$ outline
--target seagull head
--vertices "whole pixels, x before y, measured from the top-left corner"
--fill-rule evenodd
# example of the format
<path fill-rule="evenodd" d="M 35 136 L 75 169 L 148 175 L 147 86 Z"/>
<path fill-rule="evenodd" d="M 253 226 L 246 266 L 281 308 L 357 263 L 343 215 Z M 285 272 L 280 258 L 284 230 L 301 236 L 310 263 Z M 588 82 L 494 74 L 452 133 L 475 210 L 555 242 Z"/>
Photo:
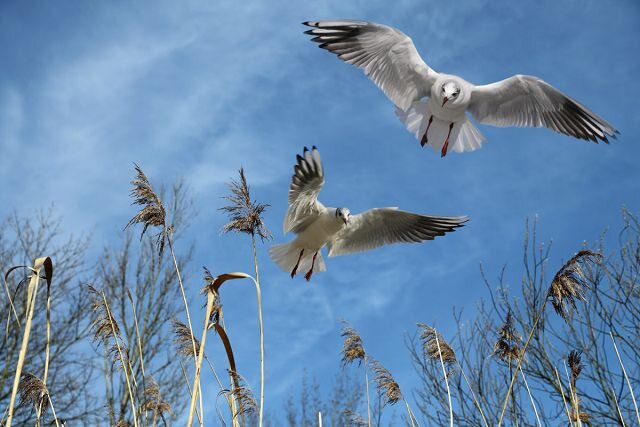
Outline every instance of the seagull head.
<path fill-rule="evenodd" d="M 338 220 L 342 221 L 346 225 L 348 224 L 350 216 L 350 212 L 348 208 L 337 208 L 336 211 L 335 215 Z"/>
<path fill-rule="evenodd" d="M 446 81 L 442 86 L 440 95 L 442 99 L 442 108 L 449 101 L 455 101 L 460 94 L 461 90 L 460 86 L 453 81 Z"/>

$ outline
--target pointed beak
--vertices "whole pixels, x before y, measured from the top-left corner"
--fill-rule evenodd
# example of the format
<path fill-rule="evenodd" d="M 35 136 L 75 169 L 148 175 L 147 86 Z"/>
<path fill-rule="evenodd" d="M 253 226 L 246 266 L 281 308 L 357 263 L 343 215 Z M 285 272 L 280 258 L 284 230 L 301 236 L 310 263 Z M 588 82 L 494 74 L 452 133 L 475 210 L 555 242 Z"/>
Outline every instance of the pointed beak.
<path fill-rule="evenodd" d="M 443 99 L 442 106 L 444 106 L 449 99 L 447 96 L 444 96 Z"/>
<path fill-rule="evenodd" d="M 348 217 L 344 217 L 346 218 L 343 218 L 343 221 L 345 225 L 347 225 L 349 220 L 348 221 Z"/>

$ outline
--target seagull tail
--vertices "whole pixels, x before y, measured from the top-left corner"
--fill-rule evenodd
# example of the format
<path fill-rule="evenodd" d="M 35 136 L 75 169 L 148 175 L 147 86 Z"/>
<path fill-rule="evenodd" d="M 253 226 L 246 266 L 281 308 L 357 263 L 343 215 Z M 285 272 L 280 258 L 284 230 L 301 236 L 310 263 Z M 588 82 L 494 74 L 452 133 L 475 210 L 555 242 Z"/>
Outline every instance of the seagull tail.
<path fill-rule="evenodd" d="M 473 151 L 480 148 L 485 140 L 483 136 L 480 132 L 466 116 L 462 121 L 456 122 L 451 132 L 449 139 L 449 150 L 461 153 L 467 151 Z M 420 142 L 425 134 L 429 121 L 432 116 L 427 100 L 414 102 L 410 108 L 406 111 L 396 108 L 396 114 L 406 127 L 416 138 Z M 449 131 L 449 127 L 450 123 L 434 118 L 429 128 L 427 138 L 427 142 L 434 150 L 441 151 Z"/>
<path fill-rule="evenodd" d="M 269 248 L 269 254 L 273 261 L 285 272 L 291 273 L 294 268 L 300 259 L 297 270 L 297 273 L 305 274 L 311 267 L 314 254 L 315 253 L 313 249 L 304 248 L 297 240 L 287 243 L 273 246 Z M 321 252 L 318 249 L 316 258 L 313 267 L 313 273 L 326 271 L 326 266 Z M 300 252 L 304 250 L 302 257 L 300 258 Z"/>

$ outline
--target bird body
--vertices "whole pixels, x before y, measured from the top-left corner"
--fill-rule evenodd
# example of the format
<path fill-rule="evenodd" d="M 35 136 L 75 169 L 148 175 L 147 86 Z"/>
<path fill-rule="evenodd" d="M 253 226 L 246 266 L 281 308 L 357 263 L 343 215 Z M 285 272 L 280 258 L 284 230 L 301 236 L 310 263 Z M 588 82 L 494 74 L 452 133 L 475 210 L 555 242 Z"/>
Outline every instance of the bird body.
<path fill-rule="evenodd" d="M 313 36 L 312 41 L 319 43 L 319 47 L 336 54 L 340 59 L 361 69 L 385 94 L 396 106 L 396 114 L 422 145 L 430 145 L 441 152 L 443 158 L 450 149 L 459 152 L 472 151 L 482 146 L 484 138 L 467 117 L 467 111 L 480 123 L 501 127 L 507 126 L 526 127 L 545 127 L 579 139 L 608 142 L 608 137 L 615 137 L 617 130 L 602 118 L 541 79 L 532 76 L 518 75 L 487 85 L 474 85 L 457 76 L 436 72 L 423 61 L 409 37 L 397 29 L 371 22 L 351 20 L 309 21 L 303 24 L 313 28 L 305 32 Z"/>
<path fill-rule="evenodd" d="M 285 271 L 289 272 L 293 278 L 299 271 L 306 271 L 305 277 L 308 281 L 314 272 L 326 271 L 326 267 L 321 251 L 326 245 L 329 257 L 365 251 L 387 244 L 403 242 L 420 242 L 433 239 L 461 226 L 467 221 L 467 217 L 441 217 L 421 215 L 403 211 L 396 208 L 375 208 L 353 216 L 347 208 L 328 208 L 318 201 L 317 197 L 324 183 L 324 171 L 318 150 L 314 146 L 311 151 L 305 148 L 303 155 L 298 155 L 289 191 L 289 205 L 284 222 L 284 232 L 293 231 L 298 237 L 289 243 L 272 246 L 269 251 L 271 258 Z"/>

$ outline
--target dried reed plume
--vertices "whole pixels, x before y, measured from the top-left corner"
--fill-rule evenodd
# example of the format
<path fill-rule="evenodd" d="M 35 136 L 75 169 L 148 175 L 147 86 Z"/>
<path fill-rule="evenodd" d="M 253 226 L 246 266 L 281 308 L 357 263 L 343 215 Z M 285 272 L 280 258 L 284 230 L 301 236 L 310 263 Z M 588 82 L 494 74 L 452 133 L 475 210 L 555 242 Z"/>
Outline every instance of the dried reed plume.
<path fill-rule="evenodd" d="M 582 269 L 581 264 L 588 262 L 597 262 L 602 256 L 598 253 L 593 252 L 589 250 L 581 250 L 573 257 L 556 273 L 548 290 L 547 299 L 550 300 L 556 312 L 566 322 L 572 311 L 576 309 L 578 300 L 585 301 L 585 291 L 590 287 Z"/>
<path fill-rule="evenodd" d="M 19 386 L 20 398 L 20 406 L 25 406 L 29 404 L 33 405 L 35 409 L 42 408 L 43 414 L 49 406 L 49 393 L 47 388 L 41 379 L 30 373 L 24 372 L 21 377 Z"/>
<path fill-rule="evenodd" d="M 498 330 L 498 338 L 494 346 L 493 354 L 503 361 L 518 360 L 522 355 L 522 346 L 521 348 L 522 336 L 515 330 L 513 317 L 510 311 L 508 311 L 504 322 Z"/>
<path fill-rule="evenodd" d="M 437 332 L 435 328 L 419 323 L 418 326 L 421 331 L 420 335 L 422 342 L 424 355 L 429 358 L 440 361 L 446 388 L 449 407 L 449 412 L 450 426 L 453 427 L 454 423 L 453 418 L 453 410 L 450 387 L 448 381 L 448 377 L 451 372 L 447 373 L 445 362 L 451 370 L 453 363 L 458 362 L 453 349 L 449 344 L 445 342 L 441 335 Z"/>
<path fill-rule="evenodd" d="M 148 227 L 152 226 L 157 227 L 161 227 L 161 231 L 156 235 L 156 243 L 161 256 L 163 250 L 168 230 L 166 223 L 166 210 L 159 196 L 153 189 L 148 179 L 140 167 L 134 163 L 136 174 L 135 178 L 131 183 L 133 187 L 130 192 L 131 197 L 135 200 L 132 203 L 143 206 L 139 212 L 128 222 L 125 228 L 140 223 L 144 225 L 140 237 L 142 239 Z"/>
<path fill-rule="evenodd" d="M 230 195 L 224 197 L 230 204 L 219 209 L 227 213 L 230 221 L 223 228 L 223 233 L 227 233 L 232 231 L 236 232 L 249 234 L 253 236 L 257 235 L 263 240 L 271 238 L 271 234 L 264 223 L 262 218 L 262 214 L 269 205 L 258 203 L 251 200 L 249 188 L 245 177 L 243 167 L 239 171 L 240 181 L 232 181 L 229 185 Z"/>
<path fill-rule="evenodd" d="M 116 427 L 131 427 L 131 425 L 129 421 L 122 419 L 121 419 L 113 426 Z"/>
<path fill-rule="evenodd" d="M 238 415 L 247 414 L 253 414 L 258 410 L 258 406 L 251 390 L 246 384 L 243 378 L 234 371 L 229 369 L 228 372 L 234 384 L 233 390 L 230 391 L 231 396 L 238 402 L 238 407 L 237 412 L 233 414 L 235 419 Z"/>
<path fill-rule="evenodd" d="M 574 387 L 577 379 L 580 375 L 582 371 L 584 366 L 581 362 L 581 356 L 579 352 L 573 349 L 568 356 L 568 364 L 571 370 L 571 377 L 572 383 Z"/>
<path fill-rule="evenodd" d="M 371 368 L 375 375 L 374 380 L 376 383 L 377 390 L 385 405 L 389 404 L 393 405 L 403 398 L 403 396 L 400 387 L 391 374 L 378 360 L 370 359 Z"/>
<path fill-rule="evenodd" d="M 131 366 L 130 362 L 129 351 L 125 344 L 121 342 L 113 345 L 109 348 L 108 353 L 111 357 L 112 363 L 112 368 L 119 364 L 122 369 L 127 368 Z"/>
<path fill-rule="evenodd" d="M 423 324 L 417 324 L 421 330 L 420 338 L 421 337 L 425 357 L 436 360 L 442 358 L 443 362 L 449 365 L 454 365 L 457 361 L 455 353 L 453 349 L 434 328 Z"/>
<path fill-rule="evenodd" d="M 91 328 L 93 332 L 93 337 L 94 341 L 106 341 L 111 338 L 115 338 L 113 334 L 120 335 L 120 329 L 117 322 L 105 302 L 101 294 L 97 289 L 90 285 L 89 284 L 88 289 L 91 296 L 90 300 L 92 312 Z"/>
<path fill-rule="evenodd" d="M 580 412 L 579 406 L 580 400 L 577 393 L 576 382 L 582 371 L 584 366 L 581 362 L 581 356 L 579 352 L 573 349 L 569 354 L 567 359 L 571 376 L 570 380 L 571 388 L 571 397 L 570 401 L 571 409 L 571 418 L 573 422 L 589 422 L 590 417 L 588 413 Z"/>
<path fill-rule="evenodd" d="M 345 338 L 342 350 L 342 361 L 344 366 L 357 360 L 360 365 L 365 360 L 366 354 L 363 345 L 362 339 L 355 329 L 351 327 L 345 322 L 343 322 L 343 327 L 341 335 Z"/>
<path fill-rule="evenodd" d="M 199 353 L 200 349 L 200 343 L 198 339 L 192 335 L 188 326 L 177 319 L 173 319 L 172 323 L 173 325 L 175 336 L 174 343 L 175 341 L 178 351 L 178 353 L 186 356 L 193 357 Z M 196 353 L 194 356 L 194 347 L 193 343 L 195 343 L 195 349 Z"/>
<path fill-rule="evenodd" d="M 147 379 L 148 384 L 144 391 L 144 402 L 142 406 L 142 410 L 153 412 L 155 417 L 156 413 L 162 416 L 162 414 L 165 413 L 173 414 L 170 404 L 162 400 L 161 399 L 160 388 L 156 381 L 152 378 Z"/>
<path fill-rule="evenodd" d="M 359 414 L 348 409 L 343 412 L 343 414 L 347 420 L 347 425 L 354 427 L 367 427 L 368 425 L 367 421 L 362 418 Z"/>
<path fill-rule="evenodd" d="M 555 275 L 548 289 L 545 299 L 536 316 L 526 341 L 522 349 L 520 358 L 519 358 L 503 403 L 502 411 L 498 423 L 498 427 L 500 427 L 504 418 L 508 400 L 512 392 L 516 376 L 520 368 L 523 357 L 529 345 L 539 323 L 543 315 L 547 303 L 551 301 L 556 312 L 563 320 L 568 321 L 572 311 L 576 309 L 578 300 L 585 301 L 585 291 L 590 287 L 582 269 L 581 263 L 592 262 L 596 263 L 602 258 L 601 254 L 588 250 L 581 250 L 561 267 Z M 637 419 L 640 421 L 640 414 Z"/>

